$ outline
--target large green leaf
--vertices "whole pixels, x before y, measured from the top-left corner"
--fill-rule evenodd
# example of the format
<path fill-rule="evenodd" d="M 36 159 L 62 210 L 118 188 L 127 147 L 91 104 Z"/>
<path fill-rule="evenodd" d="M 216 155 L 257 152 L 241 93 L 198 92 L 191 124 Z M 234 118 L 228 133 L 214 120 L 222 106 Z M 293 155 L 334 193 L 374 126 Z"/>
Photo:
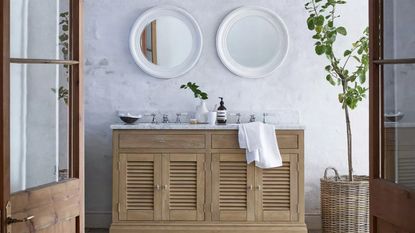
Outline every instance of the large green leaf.
<path fill-rule="evenodd" d="M 325 22 L 324 16 L 320 15 L 321 16 L 314 17 L 314 24 L 317 26 L 323 26 L 324 24 L 324 20 Z"/>
<path fill-rule="evenodd" d="M 307 25 L 309 30 L 313 30 L 315 29 L 314 18 L 315 17 L 309 17 L 307 20 Z"/>
<path fill-rule="evenodd" d="M 347 34 L 347 31 L 345 27 L 339 27 L 336 29 L 337 33 L 338 33 L 344 36 L 348 35 Z"/>
<path fill-rule="evenodd" d="M 315 47 L 315 51 L 317 55 L 321 55 L 325 53 L 325 48 L 327 48 L 323 45 L 318 45 Z"/>

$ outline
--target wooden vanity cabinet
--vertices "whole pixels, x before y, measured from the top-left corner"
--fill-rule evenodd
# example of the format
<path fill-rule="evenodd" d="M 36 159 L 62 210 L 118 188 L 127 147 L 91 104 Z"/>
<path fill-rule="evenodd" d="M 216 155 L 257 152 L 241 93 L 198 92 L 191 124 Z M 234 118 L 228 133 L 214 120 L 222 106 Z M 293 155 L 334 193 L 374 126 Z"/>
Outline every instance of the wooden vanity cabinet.
<path fill-rule="evenodd" d="M 110 233 L 157 233 L 166 232 L 177 233 L 181 232 L 190 233 L 254 232 L 269 233 L 303 233 L 308 232 L 304 223 L 304 173 L 303 162 L 304 139 L 302 130 L 285 130 L 276 132 L 283 161 L 283 167 L 268 169 L 261 169 L 251 164 L 246 164 L 245 151 L 238 148 L 237 130 L 113 130 L 113 220 Z"/>
<path fill-rule="evenodd" d="M 160 186 L 162 177 L 160 172 L 162 167 L 161 158 L 161 154 L 144 154 L 135 153 L 131 154 L 119 154 L 118 179 L 118 186 L 120 194 L 118 201 L 118 218 L 123 221 L 140 220 L 161 220 L 162 203 L 161 190 Z M 159 190 L 155 190 L 157 185 Z"/>
<path fill-rule="evenodd" d="M 124 221 L 182 220 L 195 221 L 200 220 L 204 220 L 204 212 L 203 208 L 204 200 L 204 154 L 159 154 L 155 153 L 149 154 L 139 153 L 123 154 L 119 155 L 119 174 L 118 185 L 120 194 L 119 197 L 119 219 Z"/>
<path fill-rule="evenodd" d="M 212 220 L 217 221 L 255 221 L 255 195 L 254 191 L 255 175 L 255 167 L 246 164 L 245 154 L 239 153 L 219 153 L 215 154 L 212 154 L 212 168 L 211 172 L 212 182 L 212 206 L 211 210 L 212 214 Z"/>
<path fill-rule="evenodd" d="M 299 157 L 298 154 L 282 154 L 283 166 L 278 168 L 268 169 L 261 169 L 256 167 L 256 178 L 255 182 L 256 194 L 256 221 L 269 222 L 287 221 L 294 222 L 300 219 L 299 186 L 298 176 L 300 169 Z"/>
<path fill-rule="evenodd" d="M 297 154 L 282 154 L 283 166 L 278 168 L 268 169 L 260 169 L 252 164 L 246 165 L 245 154 L 212 154 L 212 219 L 219 221 L 252 221 L 261 222 L 298 221 L 299 217 L 298 188 L 298 171 L 299 165 Z"/>

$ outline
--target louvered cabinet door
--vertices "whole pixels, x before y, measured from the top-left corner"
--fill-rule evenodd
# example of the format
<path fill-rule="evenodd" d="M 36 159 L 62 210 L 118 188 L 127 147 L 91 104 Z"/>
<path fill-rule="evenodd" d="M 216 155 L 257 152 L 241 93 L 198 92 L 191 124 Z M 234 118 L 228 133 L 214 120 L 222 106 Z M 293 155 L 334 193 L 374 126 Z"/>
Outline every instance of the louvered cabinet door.
<path fill-rule="evenodd" d="M 255 214 L 254 209 L 255 199 L 253 186 L 254 186 L 255 169 L 253 165 L 247 165 L 245 154 L 212 154 L 212 219 L 215 221 L 255 221 Z"/>
<path fill-rule="evenodd" d="M 119 199 L 119 216 L 120 220 L 161 220 L 161 154 L 120 154 Z"/>
<path fill-rule="evenodd" d="M 163 164 L 162 168 L 163 172 L 162 185 L 163 192 L 162 196 L 163 200 L 162 215 L 162 220 L 179 221 L 200 221 L 204 220 L 205 180 L 205 171 L 204 166 L 205 158 L 205 154 L 163 154 Z"/>
<path fill-rule="evenodd" d="M 278 168 L 266 169 L 256 168 L 256 180 L 255 184 L 256 196 L 256 217 L 257 221 L 271 222 L 274 221 L 295 221 L 299 220 L 298 205 L 298 154 L 282 154 L 283 166 Z"/>

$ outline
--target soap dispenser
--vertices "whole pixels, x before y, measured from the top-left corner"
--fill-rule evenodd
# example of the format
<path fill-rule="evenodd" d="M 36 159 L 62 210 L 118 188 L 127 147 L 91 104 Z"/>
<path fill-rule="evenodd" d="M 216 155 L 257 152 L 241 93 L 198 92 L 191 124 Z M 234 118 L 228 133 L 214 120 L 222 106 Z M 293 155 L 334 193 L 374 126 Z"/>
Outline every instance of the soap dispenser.
<path fill-rule="evenodd" d="M 219 108 L 217 110 L 217 123 L 220 124 L 226 124 L 227 120 L 227 110 L 225 106 L 224 105 L 223 97 L 218 97 L 221 99 Z"/>

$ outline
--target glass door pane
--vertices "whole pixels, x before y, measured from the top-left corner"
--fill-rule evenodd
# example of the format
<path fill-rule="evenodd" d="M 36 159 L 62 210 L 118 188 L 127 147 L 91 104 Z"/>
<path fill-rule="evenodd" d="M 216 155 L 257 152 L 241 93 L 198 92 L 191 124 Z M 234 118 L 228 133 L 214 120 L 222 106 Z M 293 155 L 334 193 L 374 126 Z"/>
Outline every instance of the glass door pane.
<path fill-rule="evenodd" d="M 11 121 L 10 125 L 11 143 L 11 185 L 12 193 L 45 184 L 58 181 L 67 178 L 69 162 L 68 149 L 68 113 L 69 107 L 66 102 L 68 95 L 68 81 L 69 67 L 61 65 L 40 65 L 12 64 L 10 72 L 11 88 L 11 93 L 10 104 L 11 108 L 10 117 Z"/>
<path fill-rule="evenodd" d="M 384 142 L 383 169 L 384 173 L 383 178 L 415 190 L 415 90 L 415 64 L 399 64 L 397 65 L 383 65 L 382 70 L 384 85 Z"/>
<path fill-rule="evenodd" d="M 11 31 L 10 36 L 11 46 L 10 50 L 11 54 L 11 58 L 49 59 L 69 59 L 69 1 L 71 0 L 10 0 L 11 8 L 10 18 L 11 24 Z"/>
<path fill-rule="evenodd" d="M 383 21 L 384 25 L 383 32 L 383 47 L 384 59 L 392 59 L 415 58 L 415 31 L 413 28 L 413 24 L 415 21 L 415 16 L 414 12 L 415 8 L 415 0 L 381 0 L 383 3 Z"/>

